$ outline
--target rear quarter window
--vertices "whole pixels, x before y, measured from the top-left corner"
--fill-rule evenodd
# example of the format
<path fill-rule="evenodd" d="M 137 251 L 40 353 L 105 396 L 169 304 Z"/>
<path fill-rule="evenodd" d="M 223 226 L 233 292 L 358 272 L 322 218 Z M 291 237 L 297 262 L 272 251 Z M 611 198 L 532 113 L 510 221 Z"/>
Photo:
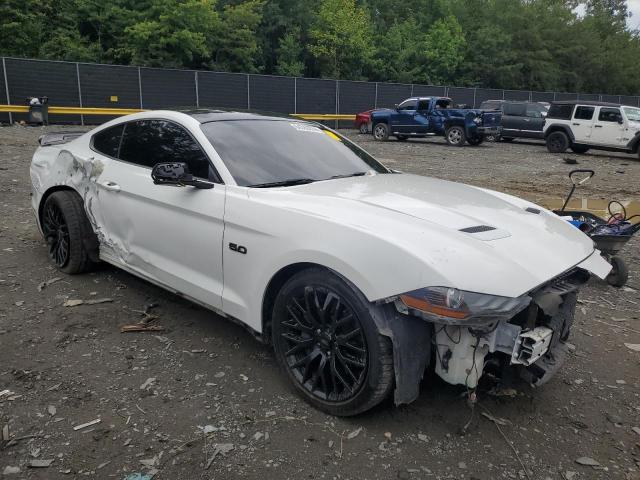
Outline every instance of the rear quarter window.
<path fill-rule="evenodd" d="M 574 107 L 574 105 L 570 104 L 553 104 L 550 108 L 548 113 L 547 118 L 561 119 L 565 119 L 567 120 L 571 119 Z"/>
<path fill-rule="evenodd" d="M 117 158 L 124 126 L 124 124 L 120 124 L 106 129 L 95 134 L 92 138 L 92 148 L 98 152 L 110 157 Z"/>

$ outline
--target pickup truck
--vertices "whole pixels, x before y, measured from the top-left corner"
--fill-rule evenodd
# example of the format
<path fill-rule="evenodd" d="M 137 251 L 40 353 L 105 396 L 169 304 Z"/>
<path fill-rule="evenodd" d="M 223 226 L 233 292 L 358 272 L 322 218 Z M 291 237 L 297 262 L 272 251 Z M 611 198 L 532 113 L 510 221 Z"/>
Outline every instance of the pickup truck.
<path fill-rule="evenodd" d="M 463 146 L 466 142 L 472 145 L 478 145 L 483 142 L 485 135 L 499 135 L 501 131 L 501 112 L 455 108 L 451 99 L 446 97 L 412 97 L 405 100 L 393 109 L 386 109 L 374 110 L 371 114 L 371 126 L 374 139 L 380 141 L 386 141 L 390 136 L 394 136 L 399 140 L 405 140 L 411 137 L 425 137 L 431 135 L 444 136 L 448 144 L 454 146 Z"/>

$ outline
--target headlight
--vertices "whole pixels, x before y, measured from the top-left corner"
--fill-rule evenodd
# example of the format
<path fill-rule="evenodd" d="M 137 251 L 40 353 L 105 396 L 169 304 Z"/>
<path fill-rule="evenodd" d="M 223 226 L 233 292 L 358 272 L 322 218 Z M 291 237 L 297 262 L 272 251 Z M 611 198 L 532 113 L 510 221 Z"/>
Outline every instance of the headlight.
<path fill-rule="evenodd" d="M 527 295 L 515 298 L 490 295 L 458 290 L 454 288 L 444 287 L 427 287 L 399 295 L 396 301 L 397 308 L 402 312 L 422 317 L 436 323 L 462 325 L 476 325 L 501 320 L 508 320 L 527 307 L 532 299 Z"/>
<path fill-rule="evenodd" d="M 477 116 L 472 120 L 478 125 L 480 125 L 482 122 L 482 118 L 483 117 Z"/>

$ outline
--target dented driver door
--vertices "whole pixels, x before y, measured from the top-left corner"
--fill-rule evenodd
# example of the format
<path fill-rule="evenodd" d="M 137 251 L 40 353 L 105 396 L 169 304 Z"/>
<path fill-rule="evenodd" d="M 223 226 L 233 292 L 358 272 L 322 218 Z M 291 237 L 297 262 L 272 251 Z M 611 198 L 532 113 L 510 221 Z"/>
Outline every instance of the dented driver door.
<path fill-rule="evenodd" d="M 225 186 L 217 183 L 213 189 L 199 189 L 189 186 L 155 185 L 151 177 L 151 167 L 157 163 L 171 161 L 185 161 L 194 175 L 209 180 L 215 180 L 210 162 L 195 140 L 180 125 L 162 120 L 145 120 L 126 124 L 118 158 L 107 162 L 98 182 L 98 196 L 99 214 L 103 225 L 101 235 L 101 256 L 152 281 L 218 310 L 222 305 L 223 272 L 222 267 L 222 246 L 224 226 Z"/>

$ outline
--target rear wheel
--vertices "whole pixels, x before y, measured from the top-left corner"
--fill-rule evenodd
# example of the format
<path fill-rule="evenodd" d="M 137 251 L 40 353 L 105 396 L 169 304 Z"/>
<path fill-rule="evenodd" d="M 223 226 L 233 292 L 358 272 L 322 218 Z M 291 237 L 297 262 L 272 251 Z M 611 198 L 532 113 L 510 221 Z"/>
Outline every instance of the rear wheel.
<path fill-rule="evenodd" d="M 548 136 L 546 140 L 546 144 L 549 152 L 554 153 L 561 153 L 565 151 L 569 146 L 569 140 L 567 136 L 564 132 L 560 131 L 555 131 Z"/>
<path fill-rule="evenodd" d="M 388 126 L 384 123 L 379 123 L 374 126 L 373 133 L 374 139 L 380 141 L 387 141 L 389 137 L 389 130 Z"/>
<path fill-rule="evenodd" d="M 617 287 L 621 287 L 625 285 L 628 279 L 628 268 L 625 262 L 619 257 L 615 256 L 611 257 L 610 262 L 613 268 L 609 274 L 606 278 L 606 281 L 611 285 Z"/>
<path fill-rule="evenodd" d="M 49 255 L 57 268 L 66 273 L 73 274 L 89 271 L 94 265 L 92 258 L 97 258 L 98 241 L 86 216 L 82 200 L 76 192 L 64 190 L 53 193 L 47 198 L 43 207 L 41 221 L 43 233 L 48 245 Z"/>
<path fill-rule="evenodd" d="M 459 126 L 452 126 L 447 129 L 445 133 L 446 140 L 449 145 L 454 146 L 460 147 L 464 145 L 466 141 L 466 137 L 465 132 L 463 128 Z"/>
<path fill-rule="evenodd" d="M 370 304 L 362 294 L 333 273 L 318 268 L 301 271 L 285 283 L 275 300 L 272 324 L 272 337 L 276 358 L 297 390 L 310 404 L 327 413 L 342 416 L 355 415 L 371 408 L 386 398 L 392 389 L 394 376 L 392 348 L 390 340 L 380 334 L 370 314 Z"/>
<path fill-rule="evenodd" d="M 573 152 L 578 154 L 582 154 L 586 153 L 589 149 L 589 147 L 588 146 L 580 145 L 572 145 L 570 148 Z"/>
<path fill-rule="evenodd" d="M 359 128 L 359 132 L 362 134 L 367 134 L 368 132 L 368 124 L 366 123 L 361 123 Z"/>

